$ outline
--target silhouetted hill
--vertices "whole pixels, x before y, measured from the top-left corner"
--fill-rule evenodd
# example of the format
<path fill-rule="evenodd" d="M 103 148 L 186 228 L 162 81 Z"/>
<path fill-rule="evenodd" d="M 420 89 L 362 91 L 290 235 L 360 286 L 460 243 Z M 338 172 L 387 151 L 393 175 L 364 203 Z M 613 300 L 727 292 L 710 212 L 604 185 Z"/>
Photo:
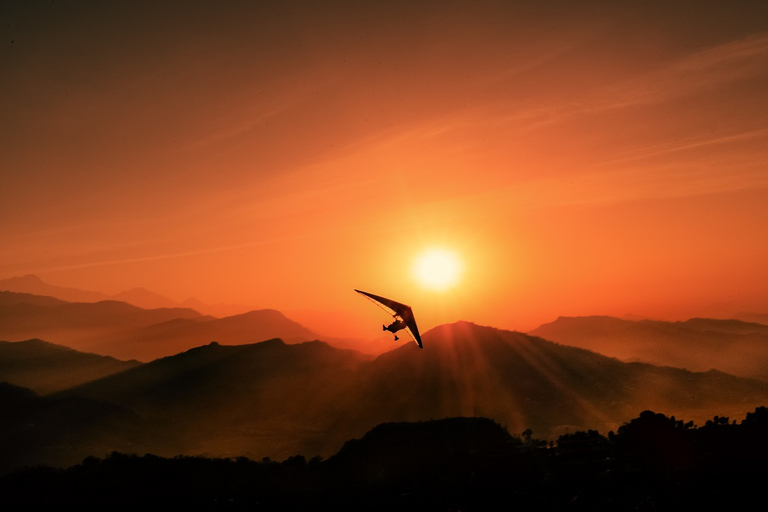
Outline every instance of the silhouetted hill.
<path fill-rule="evenodd" d="M 110 357 L 76 351 L 72 349 L 38 340 L 31 340 L 12 342 L 0 341 L 0 380 L 31 389 L 40 394 L 45 394 L 69 388 L 138 366 L 139 361 L 121 361 Z"/>
<path fill-rule="evenodd" d="M 555 511 L 609 510 L 613 511 L 743 509 L 759 508 L 768 471 L 763 463 L 768 454 L 768 409 L 760 406 L 739 422 L 717 417 L 700 426 L 647 410 L 606 437 L 593 429 L 561 436 L 553 446 L 532 438 L 523 442 L 486 418 L 453 418 L 428 422 L 380 424 L 359 439 L 349 440 L 337 454 L 324 461 L 295 455 L 281 462 L 265 459 L 258 462 L 245 458 L 162 457 L 113 452 L 106 458 L 90 457 L 64 471 L 40 466 L 0 476 L 0 506 L 18 508 L 52 507 L 103 510 L 133 510 L 159 506 L 185 510 L 346 511 L 536 510 Z"/>
<path fill-rule="evenodd" d="M 342 479 L 348 484 L 376 485 L 386 487 L 406 481 L 423 480 L 425 475 L 448 469 L 451 473 L 460 472 L 468 474 L 477 469 L 472 467 L 472 460 L 486 460 L 508 456 L 522 445 L 520 439 L 512 437 L 507 430 L 495 422 L 486 418 L 469 418 L 460 417 L 411 423 L 387 423 L 376 426 L 361 438 L 347 441 L 338 452 L 326 461 L 330 471 L 347 472 Z"/>
<path fill-rule="evenodd" d="M 734 318 L 747 322 L 754 323 L 759 323 L 764 325 L 768 325 L 768 313 L 745 312 L 741 312 L 734 315 Z"/>
<path fill-rule="evenodd" d="M 138 448 L 134 441 L 146 437 L 141 431 L 141 421 L 132 413 L 114 405 L 74 396 L 64 397 L 40 396 L 27 389 L 0 381 L 0 475 L 21 466 L 43 464 L 65 466 L 74 464 L 82 460 L 84 454 L 106 455 L 113 450 L 133 451 Z"/>
<path fill-rule="evenodd" d="M 684 322 L 669 322 L 645 320 L 631 321 L 608 317 L 593 316 L 589 317 L 560 317 L 554 322 L 542 325 L 530 333 L 556 342 L 587 349 L 626 361 L 638 361 L 699 371 L 714 369 L 740 376 L 768 380 L 768 326 L 735 320 L 692 319 Z"/>
<path fill-rule="evenodd" d="M 25 293 L 6 291 L 0 291 L 0 306 L 16 305 L 21 304 L 28 304 L 44 306 L 61 305 L 65 304 L 68 302 L 49 296 L 42 296 Z"/>
<path fill-rule="evenodd" d="M 148 442 L 147 446 L 156 453 L 171 454 L 179 453 L 283 457 L 298 453 L 329 454 L 339 446 L 327 446 L 327 433 L 335 428 L 348 405 L 347 395 L 354 391 L 350 386 L 364 357 L 356 352 L 336 349 L 318 341 L 289 345 L 277 339 L 248 345 L 226 346 L 213 343 L 173 356 L 159 359 L 135 368 L 68 391 L 65 396 L 79 396 L 118 404 L 154 421 L 161 429 L 174 432 L 174 442 L 170 444 Z"/>
<path fill-rule="evenodd" d="M 728 333 L 737 334 L 768 334 L 768 325 L 757 322 L 750 322 L 734 319 L 692 318 L 688 320 L 680 322 L 674 322 L 674 324 L 701 332 Z"/>
<path fill-rule="evenodd" d="M 520 450 L 522 444 L 494 422 L 481 418 L 453 418 L 416 424 L 388 424 L 379 426 L 358 440 L 350 440 L 338 454 L 327 461 L 294 456 L 280 462 L 265 460 L 258 462 L 244 458 L 163 457 L 114 453 L 105 458 L 89 457 L 81 464 L 66 470 L 52 471 L 48 468 L 33 468 L 0 477 L 0 505 L 90 506 L 99 509 L 134 509 L 146 506 L 166 506 L 188 510 L 369 510 L 473 510 L 473 506 L 497 504 L 499 497 L 513 495 L 510 489 L 527 488 L 539 483 L 541 472 L 531 462 L 532 458 Z"/>
<path fill-rule="evenodd" d="M 589 351 L 559 344 L 523 334 L 460 322 L 433 329 L 424 334 L 424 350 L 407 345 L 383 355 L 362 369 L 365 378 L 360 381 L 360 400 L 353 409 L 365 429 L 387 421 L 413 421 L 456 416 L 483 416 L 495 419 L 516 433 L 530 427 L 541 438 L 551 438 L 565 431 L 590 428 L 613 429 L 625 419 L 644 409 L 653 409 L 700 419 L 717 413 L 734 415 L 741 414 L 765 402 L 768 397 L 768 386 L 763 382 L 747 380 L 716 372 L 696 373 L 678 369 L 635 363 L 630 364 Z"/>

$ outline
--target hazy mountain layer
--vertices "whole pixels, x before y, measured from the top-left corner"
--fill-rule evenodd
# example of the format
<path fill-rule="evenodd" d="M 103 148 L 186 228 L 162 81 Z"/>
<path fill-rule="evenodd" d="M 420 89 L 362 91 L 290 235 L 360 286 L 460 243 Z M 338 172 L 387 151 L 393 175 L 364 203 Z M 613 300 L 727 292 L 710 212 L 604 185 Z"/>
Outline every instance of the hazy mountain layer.
<path fill-rule="evenodd" d="M 187 299 L 182 303 L 178 303 L 169 298 L 141 287 L 133 288 L 113 295 L 67 287 L 55 286 L 45 282 L 37 276 L 32 274 L 23 276 L 0 280 L 0 290 L 53 297 L 68 302 L 98 302 L 112 300 L 126 302 L 135 306 L 147 309 L 172 308 L 190 308 L 208 314 L 216 316 L 228 316 L 248 311 L 247 307 L 240 305 L 220 304 L 216 305 L 206 304 L 194 298 Z"/>
<path fill-rule="evenodd" d="M 6 382 L 32 390 L 41 395 L 69 388 L 138 366 L 139 361 L 121 361 L 111 357 L 79 352 L 69 348 L 35 339 L 16 342 L 8 342 L 0 341 L 0 382 Z"/>
<path fill-rule="evenodd" d="M 627 363 L 578 348 L 564 346 L 532 336 L 461 322 L 432 329 L 424 334 L 424 351 L 410 343 L 372 360 L 352 351 L 338 350 L 320 341 L 288 345 L 279 340 L 239 346 L 211 344 L 140 366 L 58 394 L 57 398 L 81 398 L 131 411 L 140 419 L 142 436 L 136 450 L 168 456 L 179 454 L 284 459 L 295 454 L 328 456 L 338 451 L 346 440 L 360 436 L 378 424 L 387 422 L 416 421 L 462 416 L 482 416 L 496 420 L 517 435 L 530 427 L 537 438 L 553 440 L 562 433 L 588 429 L 613 430 L 647 408 L 701 423 L 716 415 L 738 417 L 768 402 L 768 384 L 715 372 L 698 373 L 637 363 Z M 131 436 L 117 423 L 101 434 L 116 437 L 116 444 Z"/>
<path fill-rule="evenodd" d="M 229 344 L 251 343 L 277 337 L 293 342 L 317 339 L 315 334 L 275 310 L 262 310 L 220 319 L 202 315 L 192 309 L 178 308 L 144 309 L 120 301 L 104 301 L 92 303 L 71 303 L 52 298 L 14 292 L 0 291 L 0 339 L 19 341 L 34 338 L 42 339 L 86 352 L 93 352 L 118 358 L 146 361 L 175 354 L 212 341 L 219 341 Z"/>
<path fill-rule="evenodd" d="M 147 309 L 172 308 L 180 307 L 175 302 L 168 298 L 140 287 L 135 288 L 113 295 L 73 288 L 57 286 L 46 283 L 36 275 L 26 275 L 0 281 L 0 290 L 54 297 L 69 302 L 97 302 L 113 300 L 124 302 Z"/>
<path fill-rule="evenodd" d="M 588 349 L 626 361 L 638 361 L 699 371 L 714 369 L 740 376 L 768 380 L 768 325 L 731 320 L 693 319 L 684 322 L 640 321 L 623 320 L 611 317 L 593 316 L 589 317 L 560 317 L 555 321 L 541 326 L 530 333 L 556 342 Z"/>
<path fill-rule="evenodd" d="M 230 345 L 247 344 L 273 338 L 280 338 L 290 343 L 317 340 L 317 335 L 275 310 L 259 310 L 219 319 L 210 317 L 178 318 L 137 329 L 116 338 L 120 353 L 141 355 L 144 360 L 153 359 L 178 353 L 188 349 L 215 341 Z"/>
<path fill-rule="evenodd" d="M 523 334 L 460 322 L 432 329 L 424 337 L 425 350 L 408 345 L 383 355 L 367 365 L 360 383 L 360 399 L 353 409 L 358 418 L 370 421 L 366 428 L 385 421 L 410 421 L 455 416 L 482 416 L 496 419 L 515 433 L 530 427 L 540 437 L 549 438 L 562 432 L 590 428 L 609 430 L 646 408 L 701 421 L 715 414 L 740 415 L 762 403 L 768 392 L 767 383 L 741 379 L 717 372 L 698 373 L 637 363 L 630 364 L 589 351 L 559 344 Z"/>
<path fill-rule="evenodd" d="M 52 285 L 46 283 L 38 277 L 34 275 L 28 274 L 29 275 L 0 280 L 0 290 L 29 294 L 54 297 L 67 302 L 97 302 L 114 299 L 108 295 L 98 292 L 87 291 L 71 288 Z"/>

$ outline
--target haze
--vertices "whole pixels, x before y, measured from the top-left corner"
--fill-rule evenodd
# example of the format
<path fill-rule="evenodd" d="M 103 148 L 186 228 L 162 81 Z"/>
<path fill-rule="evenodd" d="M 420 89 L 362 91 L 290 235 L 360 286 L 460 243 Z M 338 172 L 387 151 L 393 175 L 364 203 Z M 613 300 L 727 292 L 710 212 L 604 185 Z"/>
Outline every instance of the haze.
<path fill-rule="evenodd" d="M 461 319 L 502 328 L 528 330 L 561 315 L 628 314 L 667 319 L 767 310 L 768 129 L 768 3 L 738 0 L 701 2 L 420 2 L 200 2 L 4 2 L 0 8 L 0 174 L 0 279 L 33 273 L 50 283 L 113 294 L 141 285 L 180 302 L 192 296 L 206 302 L 276 309 L 319 321 L 333 336 L 358 335 L 380 319 L 352 289 L 368 290 L 412 304 L 424 329 Z M 461 281 L 446 291 L 421 286 L 410 276 L 414 258 L 432 247 L 448 248 L 462 259 Z"/>

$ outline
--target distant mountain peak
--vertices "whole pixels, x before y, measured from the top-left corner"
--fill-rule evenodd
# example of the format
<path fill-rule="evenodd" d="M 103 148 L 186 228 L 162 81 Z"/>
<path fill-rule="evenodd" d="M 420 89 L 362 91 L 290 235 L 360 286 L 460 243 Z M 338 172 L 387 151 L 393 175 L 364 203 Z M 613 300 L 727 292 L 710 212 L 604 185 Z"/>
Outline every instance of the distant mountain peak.
<path fill-rule="evenodd" d="M 64 352 L 76 352 L 75 349 L 61 345 L 52 343 L 36 338 L 12 342 L 4 341 L 0 341 L 0 345 L 8 344 L 12 344 L 17 347 L 20 347 L 36 349 L 43 349 Z"/>
<path fill-rule="evenodd" d="M 28 274 L 23 276 L 0 280 L 0 290 L 6 290 L 16 292 L 52 297 L 69 302 L 90 303 L 108 300 L 126 302 L 132 305 L 146 309 L 169 308 L 177 308 L 179 304 L 166 297 L 141 287 L 137 287 L 112 295 L 99 292 L 82 290 L 74 288 L 52 285 L 46 282 L 36 275 Z"/>
<path fill-rule="evenodd" d="M 0 289 L 11 291 L 52 297 L 69 302 L 97 302 L 102 300 L 109 299 L 108 295 L 98 292 L 85 291 L 73 288 L 52 285 L 47 283 L 37 276 L 33 274 L 28 274 L 23 276 L 11 278 L 0 281 Z"/>
<path fill-rule="evenodd" d="M 32 274 L 26 274 L 26 275 L 18 277 L 11 278 L 0 281 L 0 284 L 9 283 L 34 284 L 45 284 L 39 276 Z"/>
<path fill-rule="evenodd" d="M 587 349 L 629 362 L 643 362 L 663 366 L 684 368 L 694 371 L 706 371 L 713 368 L 738 376 L 765 380 L 766 370 L 768 366 L 768 352 L 765 348 L 768 340 L 768 326 L 736 320 L 694 318 L 684 321 L 641 320 L 637 321 L 605 316 L 587 316 L 583 317 L 560 317 L 555 321 L 542 325 L 529 333 L 555 342 Z"/>
<path fill-rule="evenodd" d="M 251 343 L 231 345 L 217 341 L 212 341 L 207 344 L 191 348 L 182 352 L 161 359 L 170 359 L 184 357 L 192 355 L 199 355 L 219 353 L 230 351 L 246 351 L 254 348 L 265 349 L 288 346 L 281 338 L 274 338 L 272 339 Z"/>
<path fill-rule="evenodd" d="M 232 317 L 269 317 L 277 319 L 288 319 L 285 315 L 279 311 L 274 309 L 260 309 L 256 310 L 252 310 L 240 314 L 230 316 Z"/>
<path fill-rule="evenodd" d="M 475 341 L 485 339 L 490 335 L 497 335 L 502 333 L 523 334 L 516 331 L 512 331 L 501 329 L 494 327 L 477 324 L 470 321 L 461 320 L 452 323 L 440 325 L 429 330 L 424 333 L 425 343 L 428 339 L 433 337 L 448 340 L 471 340 Z"/>

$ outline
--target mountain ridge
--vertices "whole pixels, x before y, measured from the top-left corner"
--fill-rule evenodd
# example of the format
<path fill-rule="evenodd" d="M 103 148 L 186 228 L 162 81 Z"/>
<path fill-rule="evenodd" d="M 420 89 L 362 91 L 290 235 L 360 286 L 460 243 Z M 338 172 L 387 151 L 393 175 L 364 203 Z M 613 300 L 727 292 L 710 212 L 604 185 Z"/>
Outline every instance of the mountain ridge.
<path fill-rule="evenodd" d="M 224 318 L 205 316 L 194 310 L 186 308 L 168 308 L 146 309 L 123 302 L 112 300 L 84 303 L 63 301 L 58 299 L 16 292 L 0 291 L 0 339 L 15 341 L 37 338 L 86 352 L 92 352 L 121 359 L 136 359 L 145 361 L 174 354 L 195 346 L 214 341 L 236 344 L 249 343 L 279 336 L 290 342 L 308 341 L 319 338 L 316 334 L 273 309 L 252 311 Z"/>
<path fill-rule="evenodd" d="M 32 390 L 39 394 L 47 394 L 69 388 L 138 366 L 138 361 L 121 361 L 111 357 L 82 352 L 64 346 L 50 343 L 37 339 L 30 339 L 16 342 L 0 341 L 0 380 Z"/>
<path fill-rule="evenodd" d="M 86 303 L 114 300 L 124 302 L 145 309 L 176 308 L 187 308 L 201 311 L 205 314 L 214 314 L 218 316 L 229 316 L 243 312 L 247 307 L 239 305 L 217 304 L 207 304 L 195 298 L 189 298 L 182 302 L 178 302 L 165 296 L 142 287 L 136 287 L 113 294 L 84 290 L 75 288 L 52 285 L 42 280 L 39 276 L 32 274 L 0 280 L 0 290 L 44 296 L 48 296 L 69 302 Z"/>
<path fill-rule="evenodd" d="M 737 416 L 768 402 L 768 383 L 736 377 L 719 372 L 696 372 L 641 363 L 628 363 L 584 349 L 571 347 L 525 334 L 466 322 L 441 325 L 424 333 L 424 351 L 411 342 L 374 358 L 316 341 L 292 344 L 276 339 L 245 345 L 208 344 L 55 394 L 114 404 L 143 417 L 158 434 L 143 441 L 143 449 L 161 455 L 191 454 L 283 458 L 300 453 L 309 456 L 334 454 L 348 438 L 357 438 L 380 423 L 424 421 L 450 417 L 487 417 L 507 427 L 511 433 L 530 429 L 541 439 L 554 439 L 564 433 L 590 429 L 613 431 L 623 422 L 647 408 L 698 421 L 717 415 Z"/>
<path fill-rule="evenodd" d="M 558 342 L 588 349 L 626 361 L 638 361 L 699 371 L 716 369 L 738 376 L 768 380 L 768 326 L 754 322 L 746 322 L 734 319 L 729 320 L 693 318 L 685 321 L 671 322 L 648 320 L 628 320 L 605 316 L 587 316 L 583 317 L 560 317 L 554 321 L 540 326 L 528 333 Z"/>

